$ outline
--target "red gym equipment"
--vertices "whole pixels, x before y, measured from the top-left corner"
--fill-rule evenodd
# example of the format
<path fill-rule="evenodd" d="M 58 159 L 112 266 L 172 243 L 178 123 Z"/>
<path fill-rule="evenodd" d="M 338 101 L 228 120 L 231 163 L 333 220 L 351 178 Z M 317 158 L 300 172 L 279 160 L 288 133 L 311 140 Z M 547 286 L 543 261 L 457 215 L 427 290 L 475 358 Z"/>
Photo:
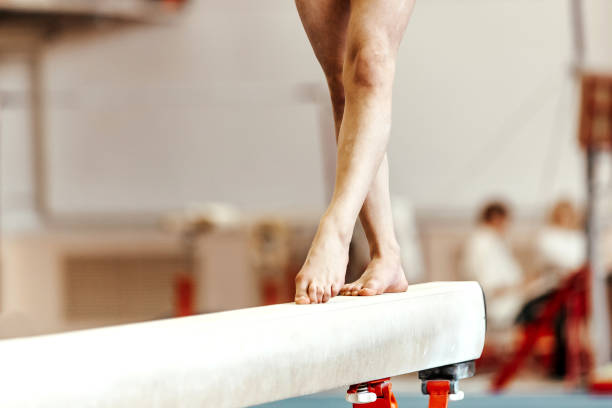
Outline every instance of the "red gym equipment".
<path fill-rule="evenodd" d="M 431 369 L 423 370 L 419 372 L 419 378 L 422 382 L 422 393 L 430 396 L 429 403 L 429 408 L 447 408 L 449 400 L 459 400 L 463 399 L 463 392 L 458 389 L 458 380 L 473 376 L 475 369 L 474 361 L 459 363 Z M 349 388 L 346 395 L 346 400 L 353 404 L 353 408 L 399 408 L 396 399 L 391 389 L 390 377 L 383 379 L 352 385 Z"/>

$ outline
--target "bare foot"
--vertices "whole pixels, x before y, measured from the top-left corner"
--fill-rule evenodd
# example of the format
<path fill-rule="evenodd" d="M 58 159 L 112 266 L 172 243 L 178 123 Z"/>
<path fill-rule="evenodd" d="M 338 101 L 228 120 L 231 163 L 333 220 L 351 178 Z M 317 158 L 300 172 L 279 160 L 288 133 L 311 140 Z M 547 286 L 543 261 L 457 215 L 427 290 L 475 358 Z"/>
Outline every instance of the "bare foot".
<path fill-rule="evenodd" d="M 399 255 L 392 255 L 390 256 L 373 256 L 366 269 L 360 278 L 354 282 L 344 285 L 340 292 L 341 295 L 350 296 L 367 296 L 378 295 L 384 293 L 389 293 L 406 292 L 408 285 L 401 263 Z"/>
<path fill-rule="evenodd" d="M 351 237 L 347 238 L 336 228 L 328 222 L 323 219 L 312 243 L 305 262 L 296 278 L 296 287 L 295 302 L 299 304 L 324 303 L 338 294 L 344 282 L 348 260 L 348 247 Z"/>

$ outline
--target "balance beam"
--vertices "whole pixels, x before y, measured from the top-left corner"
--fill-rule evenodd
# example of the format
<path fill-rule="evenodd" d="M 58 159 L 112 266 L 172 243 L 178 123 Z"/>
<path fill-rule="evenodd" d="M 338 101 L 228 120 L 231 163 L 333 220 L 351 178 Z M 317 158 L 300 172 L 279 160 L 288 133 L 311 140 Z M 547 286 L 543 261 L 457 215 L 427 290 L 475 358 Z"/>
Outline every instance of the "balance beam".
<path fill-rule="evenodd" d="M 319 392 L 324 390 L 476 359 L 482 352 L 485 334 L 485 307 L 481 288 L 476 282 L 438 282 L 410 286 L 406 293 L 366 297 L 336 297 L 326 304 L 306 305 L 284 304 L 51 335 L 0 341 L 0 406 L 13 408 L 30 407 L 92 408 L 177 407 L 234 407 L 251 405 Z"/>

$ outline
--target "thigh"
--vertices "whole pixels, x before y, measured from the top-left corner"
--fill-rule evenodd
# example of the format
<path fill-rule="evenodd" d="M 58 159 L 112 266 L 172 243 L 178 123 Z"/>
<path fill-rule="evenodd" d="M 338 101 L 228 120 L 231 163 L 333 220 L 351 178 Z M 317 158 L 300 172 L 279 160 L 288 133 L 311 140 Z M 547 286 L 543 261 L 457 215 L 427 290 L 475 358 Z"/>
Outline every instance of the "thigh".
<path fill-rule="evenodd" d="M 295 0 L 299 15 L 315 54 L 325 73 L 328 78 L 333 76 L 342 74 L 342 70 L 346 46 L 346 36 L 350 12 L 350 0 Z"/>
<path fill-rule="evenodd" d="M 373 47 L 385 53 L 392 53 L 394 57 L 400 44 L 414 6 L 415 0 L 351 0 L 351 11 L 347 36 L 347 57 L 351 58 L 364 47 Z"/>

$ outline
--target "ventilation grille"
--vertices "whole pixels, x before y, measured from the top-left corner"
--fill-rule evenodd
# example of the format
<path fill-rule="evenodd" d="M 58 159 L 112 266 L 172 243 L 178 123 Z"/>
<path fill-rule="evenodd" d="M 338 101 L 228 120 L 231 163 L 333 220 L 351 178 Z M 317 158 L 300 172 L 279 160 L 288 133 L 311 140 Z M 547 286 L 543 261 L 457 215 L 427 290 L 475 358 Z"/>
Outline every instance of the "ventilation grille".
<path fill-rule="evenodd" d="M 189 264 L 185 258 L 177 256 L 167 256 L 156 254 L 123 255 L 67 256 L 65 260 L 65 308 L 66 318 L 75 320 L 96 319 L 123 321 L 134 321 L 170 317 L 173 311 L 174 295 L 174 282 L 177 275 L 186 273 L 189 269 Z"/>

